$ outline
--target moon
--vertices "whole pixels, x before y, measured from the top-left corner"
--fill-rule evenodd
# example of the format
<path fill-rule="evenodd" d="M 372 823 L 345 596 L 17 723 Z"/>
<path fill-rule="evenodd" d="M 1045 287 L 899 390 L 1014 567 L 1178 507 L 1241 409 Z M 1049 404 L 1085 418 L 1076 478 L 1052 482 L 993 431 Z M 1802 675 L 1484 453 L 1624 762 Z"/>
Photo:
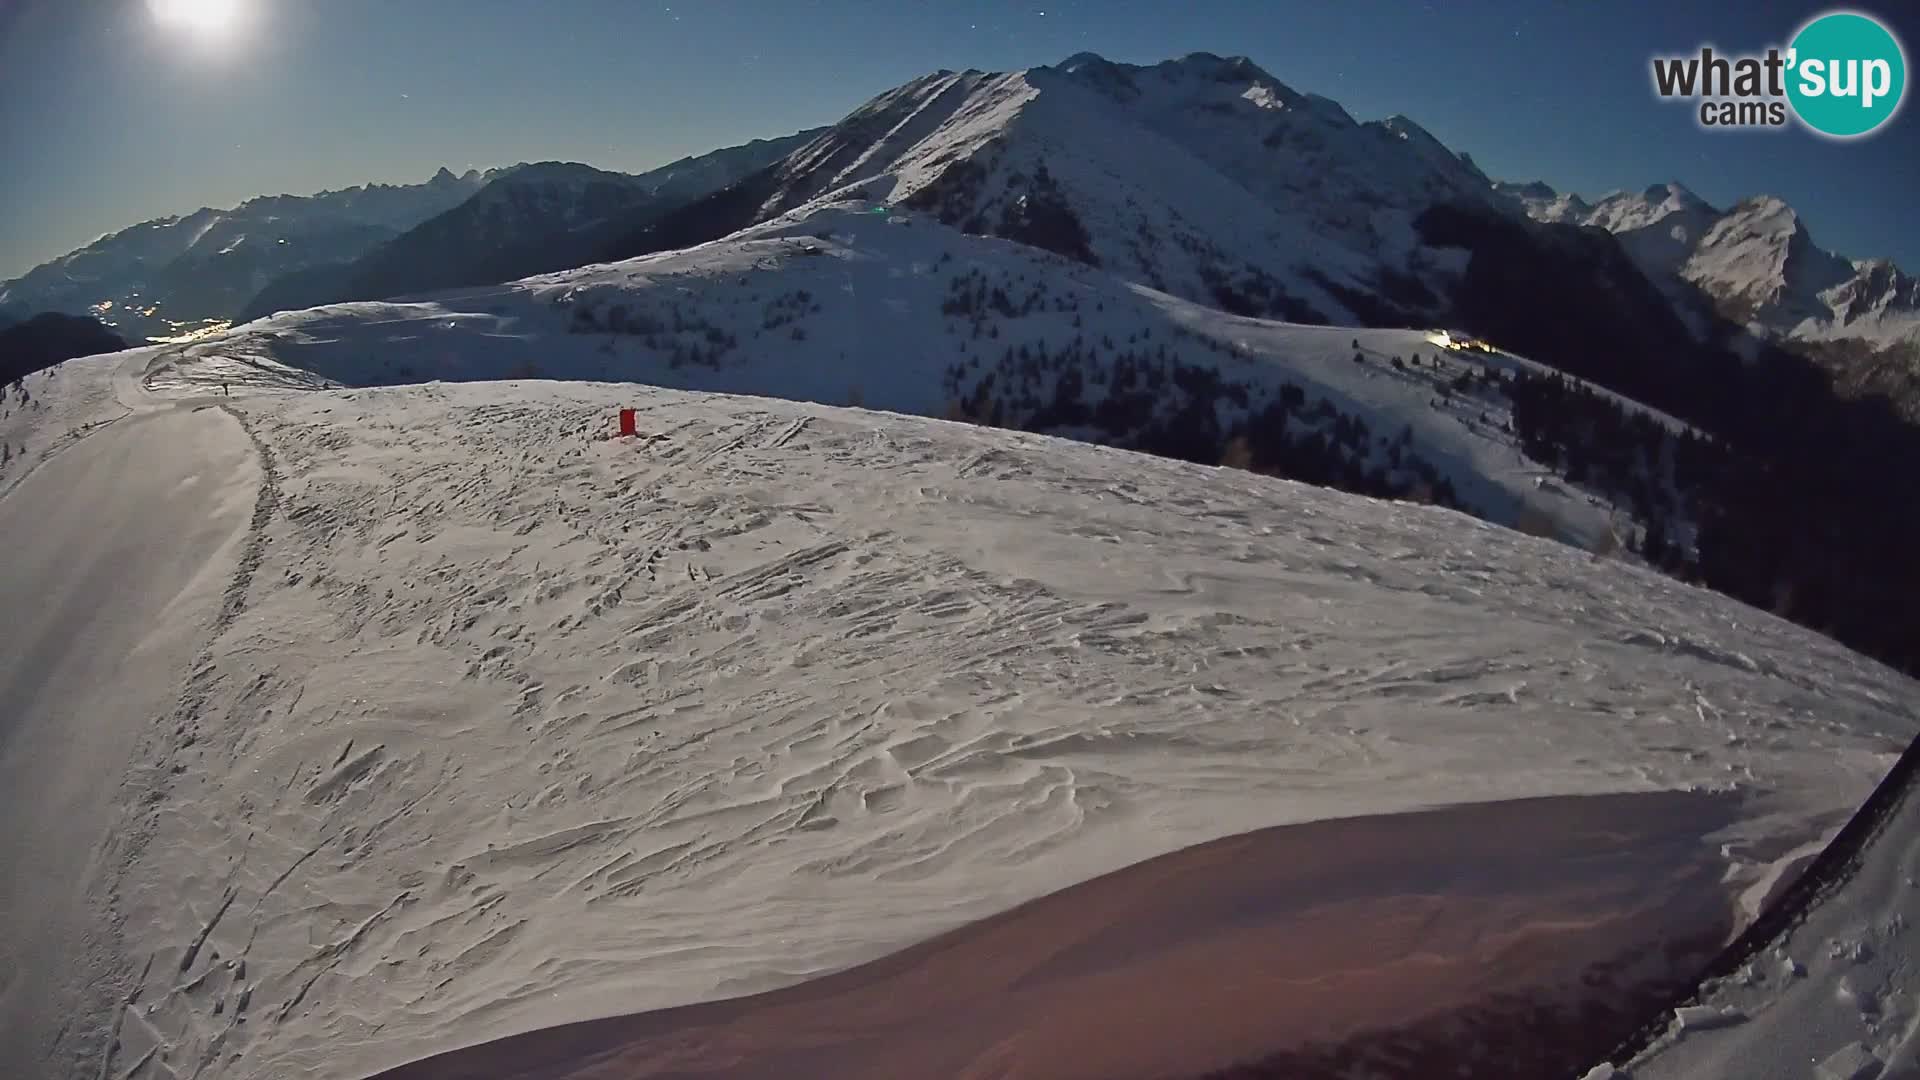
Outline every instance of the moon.
<path fill-rule="evenodd" d="M 148 6 L 159 25 L 197 37 L 209 39 L 225 37 L 235 28 L 243 14 L 244 0 L 148 0 Z"/>

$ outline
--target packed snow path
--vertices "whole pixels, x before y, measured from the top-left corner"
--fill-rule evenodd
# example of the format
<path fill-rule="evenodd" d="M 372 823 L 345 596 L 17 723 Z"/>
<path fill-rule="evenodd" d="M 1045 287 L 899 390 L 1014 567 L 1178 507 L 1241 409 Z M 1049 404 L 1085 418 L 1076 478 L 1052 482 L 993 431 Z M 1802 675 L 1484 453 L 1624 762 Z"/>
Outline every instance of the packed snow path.
<path fill-rule="evenodd" d="M 112 1013 L 87 1002 L 115 966 L 101 898 L 126 850 L 124 833 L 103 844 L 121 820 L 119 778 L 134 763 L 136 747 L 173 714 L 191 662 L 221 612 L 259 480 L 252 450 L 237 422 L 216 408 L 182 408 L 133 417 L 100 429 L 40 465 L 0 502 L 0 737 L 0 991 L 0 1073 L 19 1077 L 65 1075 L 74 1053 L 95 1050 Z"/>

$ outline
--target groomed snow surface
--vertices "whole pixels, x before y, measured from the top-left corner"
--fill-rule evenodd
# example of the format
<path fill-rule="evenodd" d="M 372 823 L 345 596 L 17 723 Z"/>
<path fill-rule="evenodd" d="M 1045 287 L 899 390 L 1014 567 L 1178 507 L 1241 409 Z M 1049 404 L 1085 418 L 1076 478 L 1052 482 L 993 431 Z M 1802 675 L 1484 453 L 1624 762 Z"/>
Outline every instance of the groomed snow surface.
<path fill-rule="evenodd" d="M 114 933 L 82 936 L 123 972 L 123 1007 L 42 1027 L 16 1004 L 61 985 L 46 966 L 16 963 L 0 1023 L 25 1045 L 59 1047 L 19 1072 L 147 1077 L 355 1077 L 549 1025 L 625 1015 L 624 1026 L 567 1029 L 485 1051 L 538 1075 L 1095 1076 L 1198 1074 L 1246 1061 L 1362 1062 L 1378 1075 L 1417 1076 L 1432 1059 L 1511 1071 L 1571 1017 L 1611 1015 L 1726 940 L 1863 798 L 1916 731 L 1915 684 L 1808 631 L 1641 569 L 1455 514 L 1029 435 L 875 412 L 639 387 L 529 381 L 216 396 L 176 380 L 178 399 L 141 387 L 149 353 L 78 360 L 29 383 L 38 408 L 7 413 L 0 435 L 37 447 L 0 509 L 11 512 L 73 454 L 131 439 L 160 466 L 185 450 L 153 415 L 240 425 L 258 457 L 258 487 L 219 606 L 169 610 L 152 632 L 191 638 L 194 661 L 159 675 L 133 665 L 110 677 L 127 702 L 74 713 L 92 733 L 125 740 L 139 766 L 109 792 L 113 842 L 91 874 L 52 864 L 29 900 L 67 904 L 73 888 L 111 909 Z M 56 560 L 29 584 L 9 562 L 4 594 L 50 598 L 6 613 L 9 639 L 57 640 L 67 571 Z M 171 516 L 102 512 L 130 549 L 178 546 Z M 105 1026 L 119 1033 L 105 1066 L 75 1043 Z M 41 703 L 72 711 L 100 686 L 70 684 Z M 639 409 L 640 437 L 609 439 L 618 407 Z M 478 1058 L 426 1061 L 414 1075 L 459 1075 Z"/>

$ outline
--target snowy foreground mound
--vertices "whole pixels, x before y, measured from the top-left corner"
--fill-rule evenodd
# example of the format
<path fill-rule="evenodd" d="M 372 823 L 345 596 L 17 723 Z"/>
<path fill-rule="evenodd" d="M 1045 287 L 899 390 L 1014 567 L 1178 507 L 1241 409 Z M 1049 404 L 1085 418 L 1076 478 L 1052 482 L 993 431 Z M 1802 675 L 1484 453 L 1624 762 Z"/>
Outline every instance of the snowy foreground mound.
<path fill-rule="evenodd" d="M 1496 1062 L 1530 1061 L 1553 1017 L 1619 1008 L 1725 940 L 1865 795 L 1916 730 L 1914 684 L 1805 630 L 1658 575 L 1431 507 L 1381 501 L 1053 439 L 879 413 L 635 387 L 525 382 L 273 394 L 168 404 L 126 377 L 146 355 L 76 361 L 30 388 L 64 433 L 34 437 L 36 468 L 53 467 L 76 439 L 128 438 L 129 424 L 79 427 L 133 408 L 242 421 L 264 463 L 238 593 L 191 676 L 192 723 L 152 726 L 137 804 L 138 852 L 113 883 L 125 963 L 144 976 L 122 1016 L 112 1076 L 355 1077 L 500 1037 L 603 1016 L 633 1019 L 551 1033 L 423 1066 L 418 1076 L 492 1072 L 511 1061 L 544 1074 L 825 1076 L 1197 1074 L 1239 1062 L 1365 1060 L 1410 1077 L 1409 1049 L 1465 1038 Z M 640 438 L 608 439 L 619 406 L 639 408 Z"/>

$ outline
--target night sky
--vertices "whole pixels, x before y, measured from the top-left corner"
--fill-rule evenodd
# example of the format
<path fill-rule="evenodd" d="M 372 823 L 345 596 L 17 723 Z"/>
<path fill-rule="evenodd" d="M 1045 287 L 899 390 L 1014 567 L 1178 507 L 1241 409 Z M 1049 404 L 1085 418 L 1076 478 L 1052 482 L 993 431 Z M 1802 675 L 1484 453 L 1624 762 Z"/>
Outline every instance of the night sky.
<path fill-rule="evenodd" d="M 1915 192 L 1920 190 L 1920 111 L 1910 105 L 1874 138 L 1838 144 L 1799 131 L 1702 132 L 1685 104 L 1657 103 L 1650 89 L 1649 56 L 1693 52 L 1703 43 L 1740 53 L 1779 43 L 1828 4 L 1507 0 L 1182 3 L 1146 0 L 966 4 L 944 0 L 688 0 L 670 5 L 619 0 L 241 0 L 243 23 L 222 36 L 157 25 L 146 0 L 0 0 L 0 278 L 140 220 L 270 193 L 304 193 L 372 181 L 419 182 L 437 170 L 561 158 L 632 172 L 725 145 L 831 122 L 876 93 L 937 68 L 999 70 L 1054 63 L 1085 49 L 1125 62 L 1152 62 L 1195 51 L 1247 55 L 1288 85 L 1334 98 L 1361 120 L 1404 112 L 1499 179 L 1538 179 L 1589 195 L 1677 178 L 1719 206 L 1753 193 L 1777 193 L 1801 210 L 1819 243 L 1856 257 L 1887 255 L 1920 272 Z M 1920 5 L 1872 0 L 1850 6 L 1891 21 L 1913 54 L 1920 44 Z"/>

